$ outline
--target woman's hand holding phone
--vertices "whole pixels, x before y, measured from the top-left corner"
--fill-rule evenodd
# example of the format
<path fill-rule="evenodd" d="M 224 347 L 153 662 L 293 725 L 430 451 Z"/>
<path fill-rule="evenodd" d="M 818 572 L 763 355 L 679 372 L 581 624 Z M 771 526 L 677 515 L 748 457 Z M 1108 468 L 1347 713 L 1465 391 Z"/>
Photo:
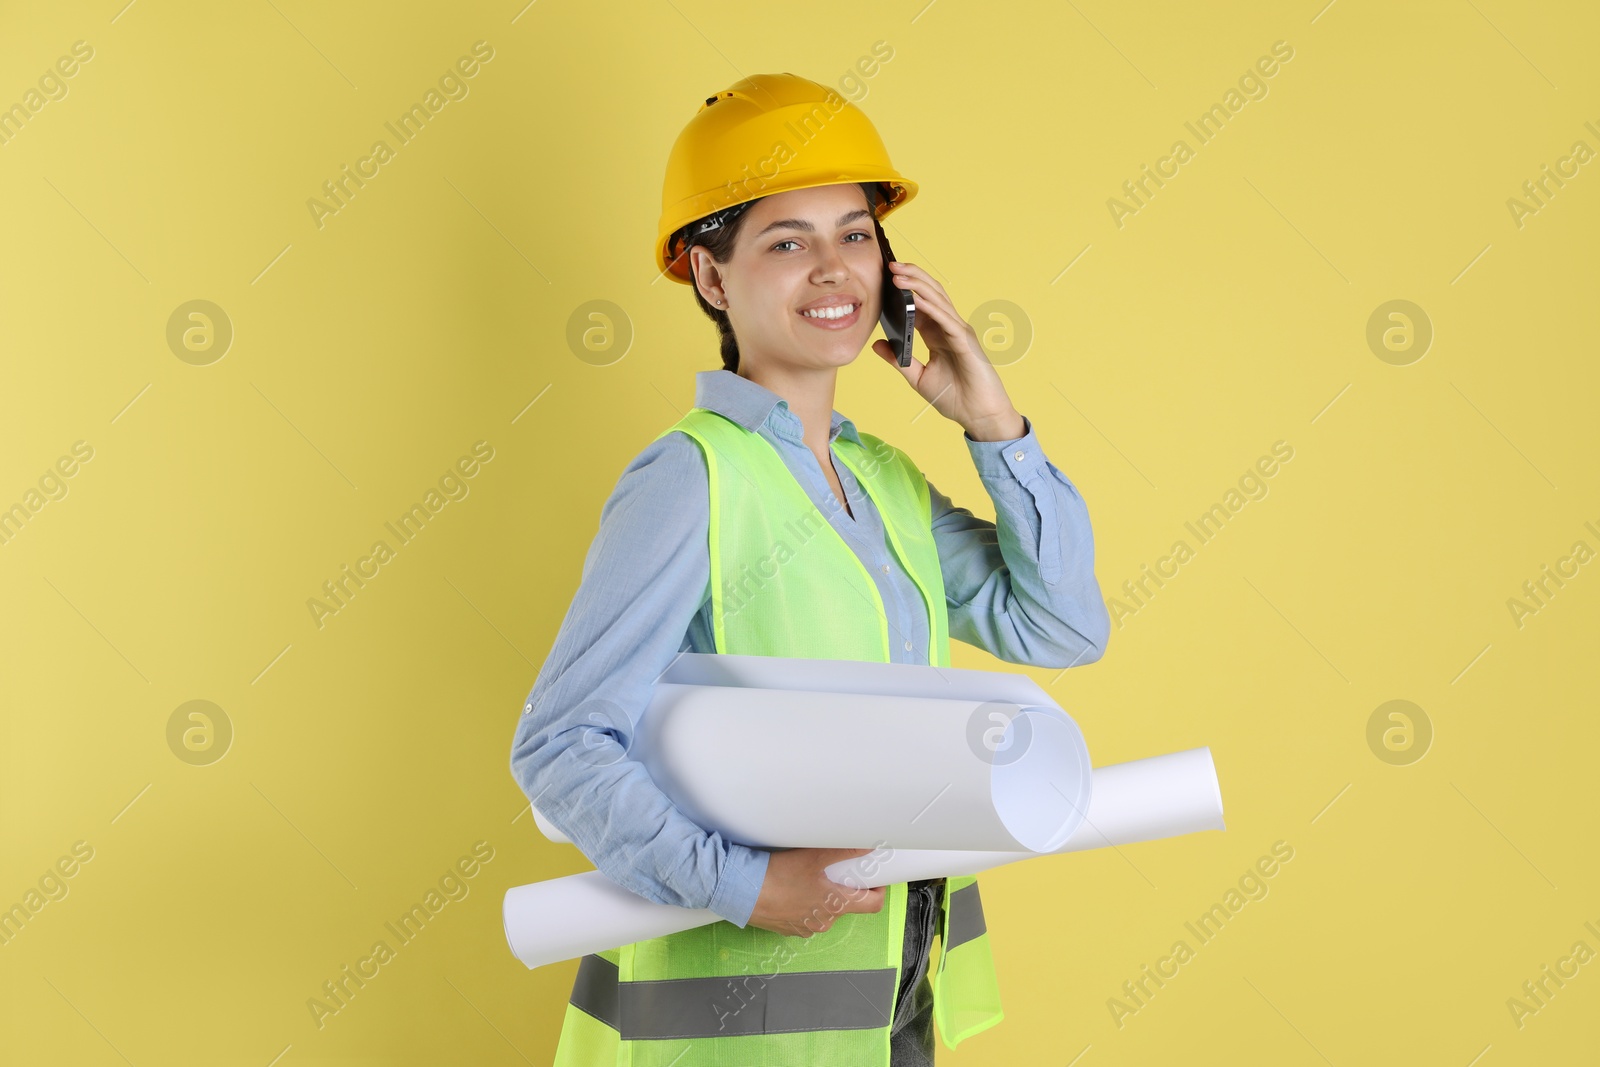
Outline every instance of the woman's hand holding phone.
<path fill-rule="evenodd" d="M 931 406 L 944 416 L 959 423 L 974 440 L 1010 440 L 1023 436 L 1025 422 L 1012 404 L 999 375 L 984 353 L 974 330 L 961 318 L 943 287 L 918 265 L 891 261 L 889 276 L 898 287 L 914 292 L 916 301 L 915 330 L 921 336 L 929 356 L 925 364 L 913 359 L 909 366 L 899 367 L 893 346 L 886 340 L 873 341 L 872 349 L 884 362 L 894 367 Z M 881 299 L 890 300 L 894 294 L 883 293 Z"/>

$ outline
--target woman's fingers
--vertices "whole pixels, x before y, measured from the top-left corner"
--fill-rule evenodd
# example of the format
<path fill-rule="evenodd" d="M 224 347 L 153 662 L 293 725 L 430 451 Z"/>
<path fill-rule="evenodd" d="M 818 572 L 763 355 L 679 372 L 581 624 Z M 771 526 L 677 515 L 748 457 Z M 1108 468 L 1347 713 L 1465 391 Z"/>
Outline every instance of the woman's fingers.
<path fill-rule="evenodd" d="M 907 278 L 911 284 L 903 287 L 910 287 L 917 296 L 929 302 L 940 304 L 948 314 L 959 318 L 955 310 L 953 302 L 940 283 L 924 270 L 914 264 L 896 261 L 894 265 L 894 278 Z"/>
<path fill-rule="evenodd" d="M 923 281 L 926 287 L 932 292 L 943 298 L 947 302 L 951 302 L 948 294 L 937 280 L 925 270 L 916 264 L 902 261 L 894 261 L 891 268 L 896 274 L 903 274 L 918 278 Z"/>
<path fill-rule="evenodd" d="M 903 288 L 911 288 L 918 298 L 917 328 L 919 333 L 925 329 L 929 320 L 944 333 L 952 344 L 970 329 L 963 319 L 957 314 L 947 295 L 935 291 L 936 283 L 923 272 L 915 276 L 910 274 L 896 275 L 897 279 L 910 279 L 906 282 L 896 282 Z"/>

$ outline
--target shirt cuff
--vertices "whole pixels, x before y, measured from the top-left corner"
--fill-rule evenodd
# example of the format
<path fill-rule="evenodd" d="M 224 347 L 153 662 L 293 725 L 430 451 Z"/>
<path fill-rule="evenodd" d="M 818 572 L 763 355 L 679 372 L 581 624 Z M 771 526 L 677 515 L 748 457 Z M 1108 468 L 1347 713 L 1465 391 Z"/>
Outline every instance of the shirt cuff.
<path fill-rule="evenodd" d="M 721 871 L 708 908 L 736 926 L 743 928 L 747 925 L 758 900 L 770 860 L 771 851 L 751 848 L 737 843 L 729 843 L 727 856 Z"/>
<path fill-rule="evenodd" d="M 1007 441 L 975 441 L 963 430 L 963 437 L 976 468 L 981 476 L 988 478 L 1013 477 L 1021 482 L 1041 468 L 1045 460 L 1029 419 L 1023 414 L 1025 432 L 1022 437 Z"/>

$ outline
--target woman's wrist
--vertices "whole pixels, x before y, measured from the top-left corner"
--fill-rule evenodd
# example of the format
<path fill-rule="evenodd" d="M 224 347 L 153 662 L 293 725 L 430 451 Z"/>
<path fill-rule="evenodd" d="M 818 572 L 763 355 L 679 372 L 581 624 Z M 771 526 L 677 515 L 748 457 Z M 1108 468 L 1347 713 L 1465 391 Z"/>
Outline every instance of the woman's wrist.
<path fill-rule="evenodd" d="M 1009 412 L 976 420 L 964 428 L 968 437 L 977 442 L 989 442 L 1015 440 L 1024 436 L 1026 430 L 1024 419 L 1013 407 Z"/>

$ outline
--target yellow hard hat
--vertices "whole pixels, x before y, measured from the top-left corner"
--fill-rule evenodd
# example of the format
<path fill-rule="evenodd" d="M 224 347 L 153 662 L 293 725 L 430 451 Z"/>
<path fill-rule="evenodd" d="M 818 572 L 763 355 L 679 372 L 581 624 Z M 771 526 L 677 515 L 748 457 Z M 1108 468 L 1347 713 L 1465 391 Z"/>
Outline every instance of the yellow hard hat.
<path fill-rule="evenodd" d="M 915 196 L 918 186 L 897 173 L 875 128 L 863 112 L 828 87 L 790 73 L 753 75 L 708 98 L 674 142 L 667 164 L 655 253 L 657 267 L 678 282 L 693 284 L 686 251 L 694 242 L 684 230 L 689 224 L 769 194 L 840 183 L 878 182 L 884 191 L 874 206 L 878 220 Z M 711 221 L 708 229 L 728 220 L 725 216 Z"/>

